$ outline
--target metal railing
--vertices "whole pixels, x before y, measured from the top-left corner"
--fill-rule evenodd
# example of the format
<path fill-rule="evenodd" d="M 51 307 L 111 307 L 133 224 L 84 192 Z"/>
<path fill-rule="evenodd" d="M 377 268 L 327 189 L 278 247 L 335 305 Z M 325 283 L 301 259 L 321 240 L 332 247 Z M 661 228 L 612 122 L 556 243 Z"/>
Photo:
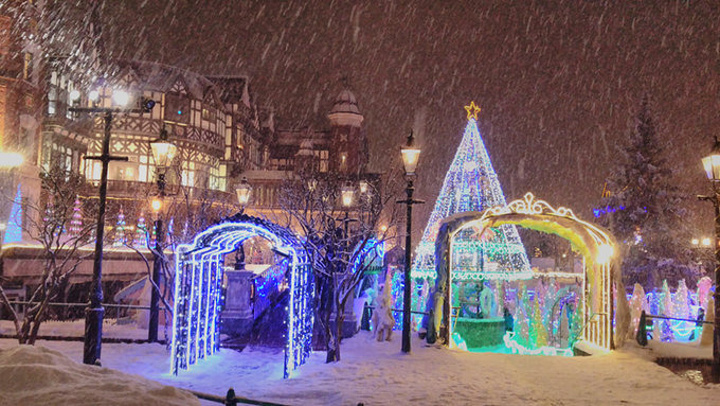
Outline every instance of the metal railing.
<path fill-rule="evenodd" d="M 640 346 L 647 346 L 648 342 L 648 335 L 647 330 L 648 324 L 648 320 L 657 319 L 682 321 L 691 323 L 695 323 L 698 327 L 702 324 L 709 324 L 713 325 L 714 322 L 701 319 L 693 319 L 679 318 L 656 315 L 651 315 L 647 314 L 643 310 L 639 321 L 638 330 L 636 336 L 636 340 Z"/>
<path fill-rule="evenodd" d="M 121 310 L 143 310 L 150 311 L 152 307 L 142 305 L 120 304 L 107 303 L 102 305 L 106 309 L 116 309 L 115 320 L 122 320 L 121 314 Z M 38 334 L 37 339 L 52 341 L 74 341 L 83 340 L 84 336 L 62 335 L 46 335 Z M 103 343 L 146 343 L 151 341 L 147 339 L 108 337 L 102 337 Z M 46 304 L 50 307 L 73 308 L 84 308 L 89 305 L 85 303 L 50 302 Z M 14 300 L 7 303 L 17 309 L 17 306 L 30 306 L 40 303 L 28 301 Z M 80 317 L 69 317 L 65 320 L 59 320 L 48 319 L 44 321 L 58 321 L 65 322 L 84 319 L 84 315 Z M 0 334 L 0 338 L 17 338 L 17 334 Z M 165 340 L 160 339 L 155 342 L 164 344 Z M 158 311 L 164 311 L 164 306 L 160 305 Z M 107 319 L 111 319 L 109 311 Z M 2 303 L 0 303 L 0 307 L 3 307 Z"/>
<path fill-rule="evenodd" d="M 225 397 L 184 389 L 194 395 L 199 399 L 222 404 L 228 406 L 235 406 L 239 404 L 245 404 L 265 406 L 285 406 L 287 405 L 276 403 L 257 400 L 237 396 L 233 388 L 230 388 Z"/>

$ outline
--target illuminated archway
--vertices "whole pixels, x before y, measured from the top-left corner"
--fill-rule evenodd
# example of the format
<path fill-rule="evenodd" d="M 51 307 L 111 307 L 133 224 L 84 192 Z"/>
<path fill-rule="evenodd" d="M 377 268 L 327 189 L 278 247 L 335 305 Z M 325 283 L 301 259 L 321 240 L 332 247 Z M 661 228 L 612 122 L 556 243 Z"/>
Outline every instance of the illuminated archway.
<path fill-rule="evenodd" d="M 285 228 L 259 218 L 238 214 L 206 230 L 195 237 L 193 243 L 179 246 L 176 257 L 175 294 L 171 364 L 171 372 L 175 374 L 219 350 L 219 320 L 221 300 L 221 288 L 223 277 L 223 257 L 236 250 L 241 243 L 251 237 L 259 236 L 269 241 L 273 246 L 273 250 L 289 260 L 289 300 L 286 323 L 287 327 L 286 338 L 284 376 L 289 377 L 290 373 L 305 362 L 311 349 L 312 329 L 312 301 L 314 293 L 312 274 L 306 251 L 292 232 Z"/>
<path fill-rule="evenodd" d="M 512 224 L 560 236 L 569 241 L 574 249 L 582 255 L 584 263 L 582 294 L 583 298 L 583 327 L 581 340 L 598 348 L 608 350 L 613 348 L 613 326 L 614 312 L 612 292 L 613 281 L 619 281 L 619 258 L 614 254 L 616 244 L 614 238 L 607 230 L 577 218 L 570 209 L 562 207 L 557 209 L 527 193 L 523 199 L 516 200 L 504 206 L 491 208 L 483 212 L 464 212 L 445 219 L 441 225 L 435 248 L 437 280 L 435 290 L 431 299 L 430 307 L 432 314 L 428 326 L 428 341 L 432 342 L 440 335 L 449 344 L 452 333 L 451 312 L 451 286 L 453 238 L 459 231 L 473 227 L 481 229 L 480 234 L 489 228 L 493 228 L 505 224 Z M 445 329 L 440 329 L 440 325 L 446 325 Z"/>

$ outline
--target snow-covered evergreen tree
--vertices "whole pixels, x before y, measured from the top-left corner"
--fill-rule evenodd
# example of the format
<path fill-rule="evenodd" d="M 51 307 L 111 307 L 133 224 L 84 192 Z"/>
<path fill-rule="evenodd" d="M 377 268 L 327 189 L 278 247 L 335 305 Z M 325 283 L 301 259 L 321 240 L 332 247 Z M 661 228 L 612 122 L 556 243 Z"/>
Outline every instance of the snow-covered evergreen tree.
<path fill-rule="evenodd" d="M 677 188 L 671 182 L 672 172 L 663 157 L 663 150 L 656 137 L 656 128 L 649 109 L 647 96 L 645 97 L 635 120 L 635 126 L 628 143 L 620 152 L 621 161 L 608 179 L 601 206 L 598 212 L 602 223 L 610 229 L 624 248 L 623 274 L 625 284 L 641 283 L 647 291 L 657 288 L 662 280 L 667 279 L 675 283 L 684 278 L 691 279 L 697 272 L 691 261 L 686 245 L 690 235 L 683 222 L 684 211 L 679 204 L 682 197 Z"/>

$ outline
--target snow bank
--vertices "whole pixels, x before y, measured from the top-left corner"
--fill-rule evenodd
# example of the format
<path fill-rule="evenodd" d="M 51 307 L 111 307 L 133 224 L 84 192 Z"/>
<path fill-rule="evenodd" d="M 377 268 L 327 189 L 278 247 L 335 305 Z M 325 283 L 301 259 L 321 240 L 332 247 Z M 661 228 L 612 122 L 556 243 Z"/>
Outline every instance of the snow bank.
<path fill-rule="evenodd" d="M 103 368 L 79 364 L 59 352 L 42 347 L 26 346 L 19 346 L 0 351 L 0 405 L 7 405 L 97 405 L 200 405 L 199 401 L 191 394 L 173 387 L 163 385 L 141 377 Z"/>

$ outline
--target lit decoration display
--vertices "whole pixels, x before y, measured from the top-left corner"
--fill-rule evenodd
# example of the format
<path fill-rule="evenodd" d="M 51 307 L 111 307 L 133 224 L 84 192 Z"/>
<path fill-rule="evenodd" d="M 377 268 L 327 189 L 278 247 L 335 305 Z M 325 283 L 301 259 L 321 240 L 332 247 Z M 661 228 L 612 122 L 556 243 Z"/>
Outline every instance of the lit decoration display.
<path fill-rule="evenodd" d="M 457 213 L 466 212 L 481 212 L 489 208 L 505 206 L 506 202 L 497 176 L 495 172 L 477 126 L 477 118 L 480 108 L 473 102 L 466 108 L 468 120 L 464 134 L 451 165 L 447 172 L 440 192 L 418 247 L 412 269 L 412 277 L 417 278 L 435 278 L 435 242 L 442 220 Z M 528 259 L 516 228 L 512 225 L 504 225 L 492 230 L 487 230 L 482 234 L 477 230 L 467 230 L 457 236 L 454 243 L 453 263 L 453 278 L 465 280 L 510 279 L 528 279 L 532 276 Z"/>
<path fill-rule="evenodd" d="M 548 341 L 547 333 L 562 330 L 554 325 L 553 316 L 548 317 L 548 297 L 566 301 L 573 313 L 560 316 L 574 327 L 583 326 L 580 338 L 586 345 L 601 350 L 609 350 L 612 345 L 614 310 L 610 292 L 614 280 L 620 280 L 610 271 L 619 272 L 618 258 L 614 254 L 615 240 L 609 233 L 599 227 L 577 218 L 571 210 L 563 207 L 557 209 L 527 193 L 523 199 L 516 200 L 506 205 L 489 208 L 482 213 L 474 212 L 458 213 L 442 221 L 437 239 L 439 254 L 436 269 L 438 277 L 431 305 L 434 316 L 428 328 L 428 337 L 434 337 L 443 320 L 450 320 L 449 308 L 443 305 L 446 301 L 453 303 L 455 284 L 455 273 L 466 271 L 461 267 L 457 271 L 454 256 L 457 251 L 456 245 L 466 244 L 463 240 L 458 240 L 455 236 L 470 232 L 482 235 L 486 229 L 497 228 L 503 225 L 517 225 L 536 230 L 557 235 L 568 240 L 575 251 L 584 257 L 585 269 L 583 274 L 568 273 L 580 285 L 574 288 L 579 299 L 570 301 L 572 296 L 558 297 L 559 291 L 551 284 L 546 286 L 539 283 L 532 289 L 532 297 L 524 285 L 516 297 L 517 342 L 528 343 L 534 348 L 543 348 Z M 447 323 L 445 340 L 449 343 L 453 333 L 454 323 Z M 506 274 L 505 279 L 511 281 L 511 274 Z M 582 317 L 575 318 L 575 313 L 580 313 Z"/>
<path fill-rule="evenodd" d="M 528 348 L 519 343 L 518 342 L 515 337 L 516 333 L 507 331 L 503 338 L 503 341 L 505 345 L 511 352 L 516 354 L 533 355 L 565 356 L 569 357 L 573 356 L 573 352 L 571 348 L 560 348 L 544 345 L 537 348 Z"/>
<path fill-rule="evenodd" d="M 22 239 L 22 219 L 23 215 L 22 210 L 22 196 L 21 187 L 18 183 L 18 185 L 15 197 L 13 201 L 5 233 L 2 240 L 4 244 L 20 242 Z"/>
<path fill-rule="evenodd" d="M 120 208 L 116 225 L 115 230 L 115 238 L 112 246 L 124 246 L 127 240 L 126 235 L 126 223 L 124 213 L 122 208 Z"/>
<path fill-rule="evenodd" d="M 73 213 L 70 222 L 70 234 L 73 236 L 77 236 L 81 232 L 83 225 L 81 207 L 81 203 L 78 197 L 76 197 L 73 207 Z"/>
<path fill-rule="evenodd" d="M 144 212 L 141 212 L 138 218 L 136 227 L 135 232 L 134 246 L 138 248 L 147 247 L 147 236 L 146 238 L 147 228 L 146 221 L 144 216 Z"/>
<path fill-rule="evenodd" d="M 701 316 L 704 320 L 706 301 L 703 305 L 703 300 L 708 291 L 707 285 L 701 280 L 698 284 L 698 288 L 694 293 L 687 288 L 685 280 L 680 280 L 676 292 L 672 293 L 667 281 L 663 281 L 663 285 L 660 290 L 645 294 L 641 286 L 637 285 L 629 298 L 631 315 L 639 314 L 643 310 L 648 314 L 673 318 L 684 320 L 652 319 L 653 329 L 647 338 L 665 342 L 692 342 L 698 341 L 704 324 L 696 322 Z M 637 330 L 639 320 L 635 316 L 632 321 L 632 327 Z"/>
<path fill-rule="evenodd" d="M 354 273 L 361 268 L 364 260 L 364 269 L 378 268 L 382 268 L 382 263 L 385 253 L 385 241 L 378 241 L 374 239 L 368 239 L 362 247 L 358 244 L 353 253 L 352 258 L 355 258 L 352 269 L 352 273 Z"/>
<path fill-rule="evenodd" d="M 238 214 L 198 234 L 192 243 L 178 246 L 176 257 L 175 292 L 171 365 L 171 372 L 177 374 L 180 369 L 185 369 L 219 350 L 220 314 L 224 256 L 236 250 L 239 245 L 248 238 L 258 236 L 268 240 L 273 247 L 273 251 L 286 258 L 289 269 L 289 300 L 286 323 L 287 327 L 284 374 L 286 378 L 297 368 L 305 362 L 311 350 L 314 284 L 307 254 L 301 244 L 289 230 L 259 218 Z"/>

